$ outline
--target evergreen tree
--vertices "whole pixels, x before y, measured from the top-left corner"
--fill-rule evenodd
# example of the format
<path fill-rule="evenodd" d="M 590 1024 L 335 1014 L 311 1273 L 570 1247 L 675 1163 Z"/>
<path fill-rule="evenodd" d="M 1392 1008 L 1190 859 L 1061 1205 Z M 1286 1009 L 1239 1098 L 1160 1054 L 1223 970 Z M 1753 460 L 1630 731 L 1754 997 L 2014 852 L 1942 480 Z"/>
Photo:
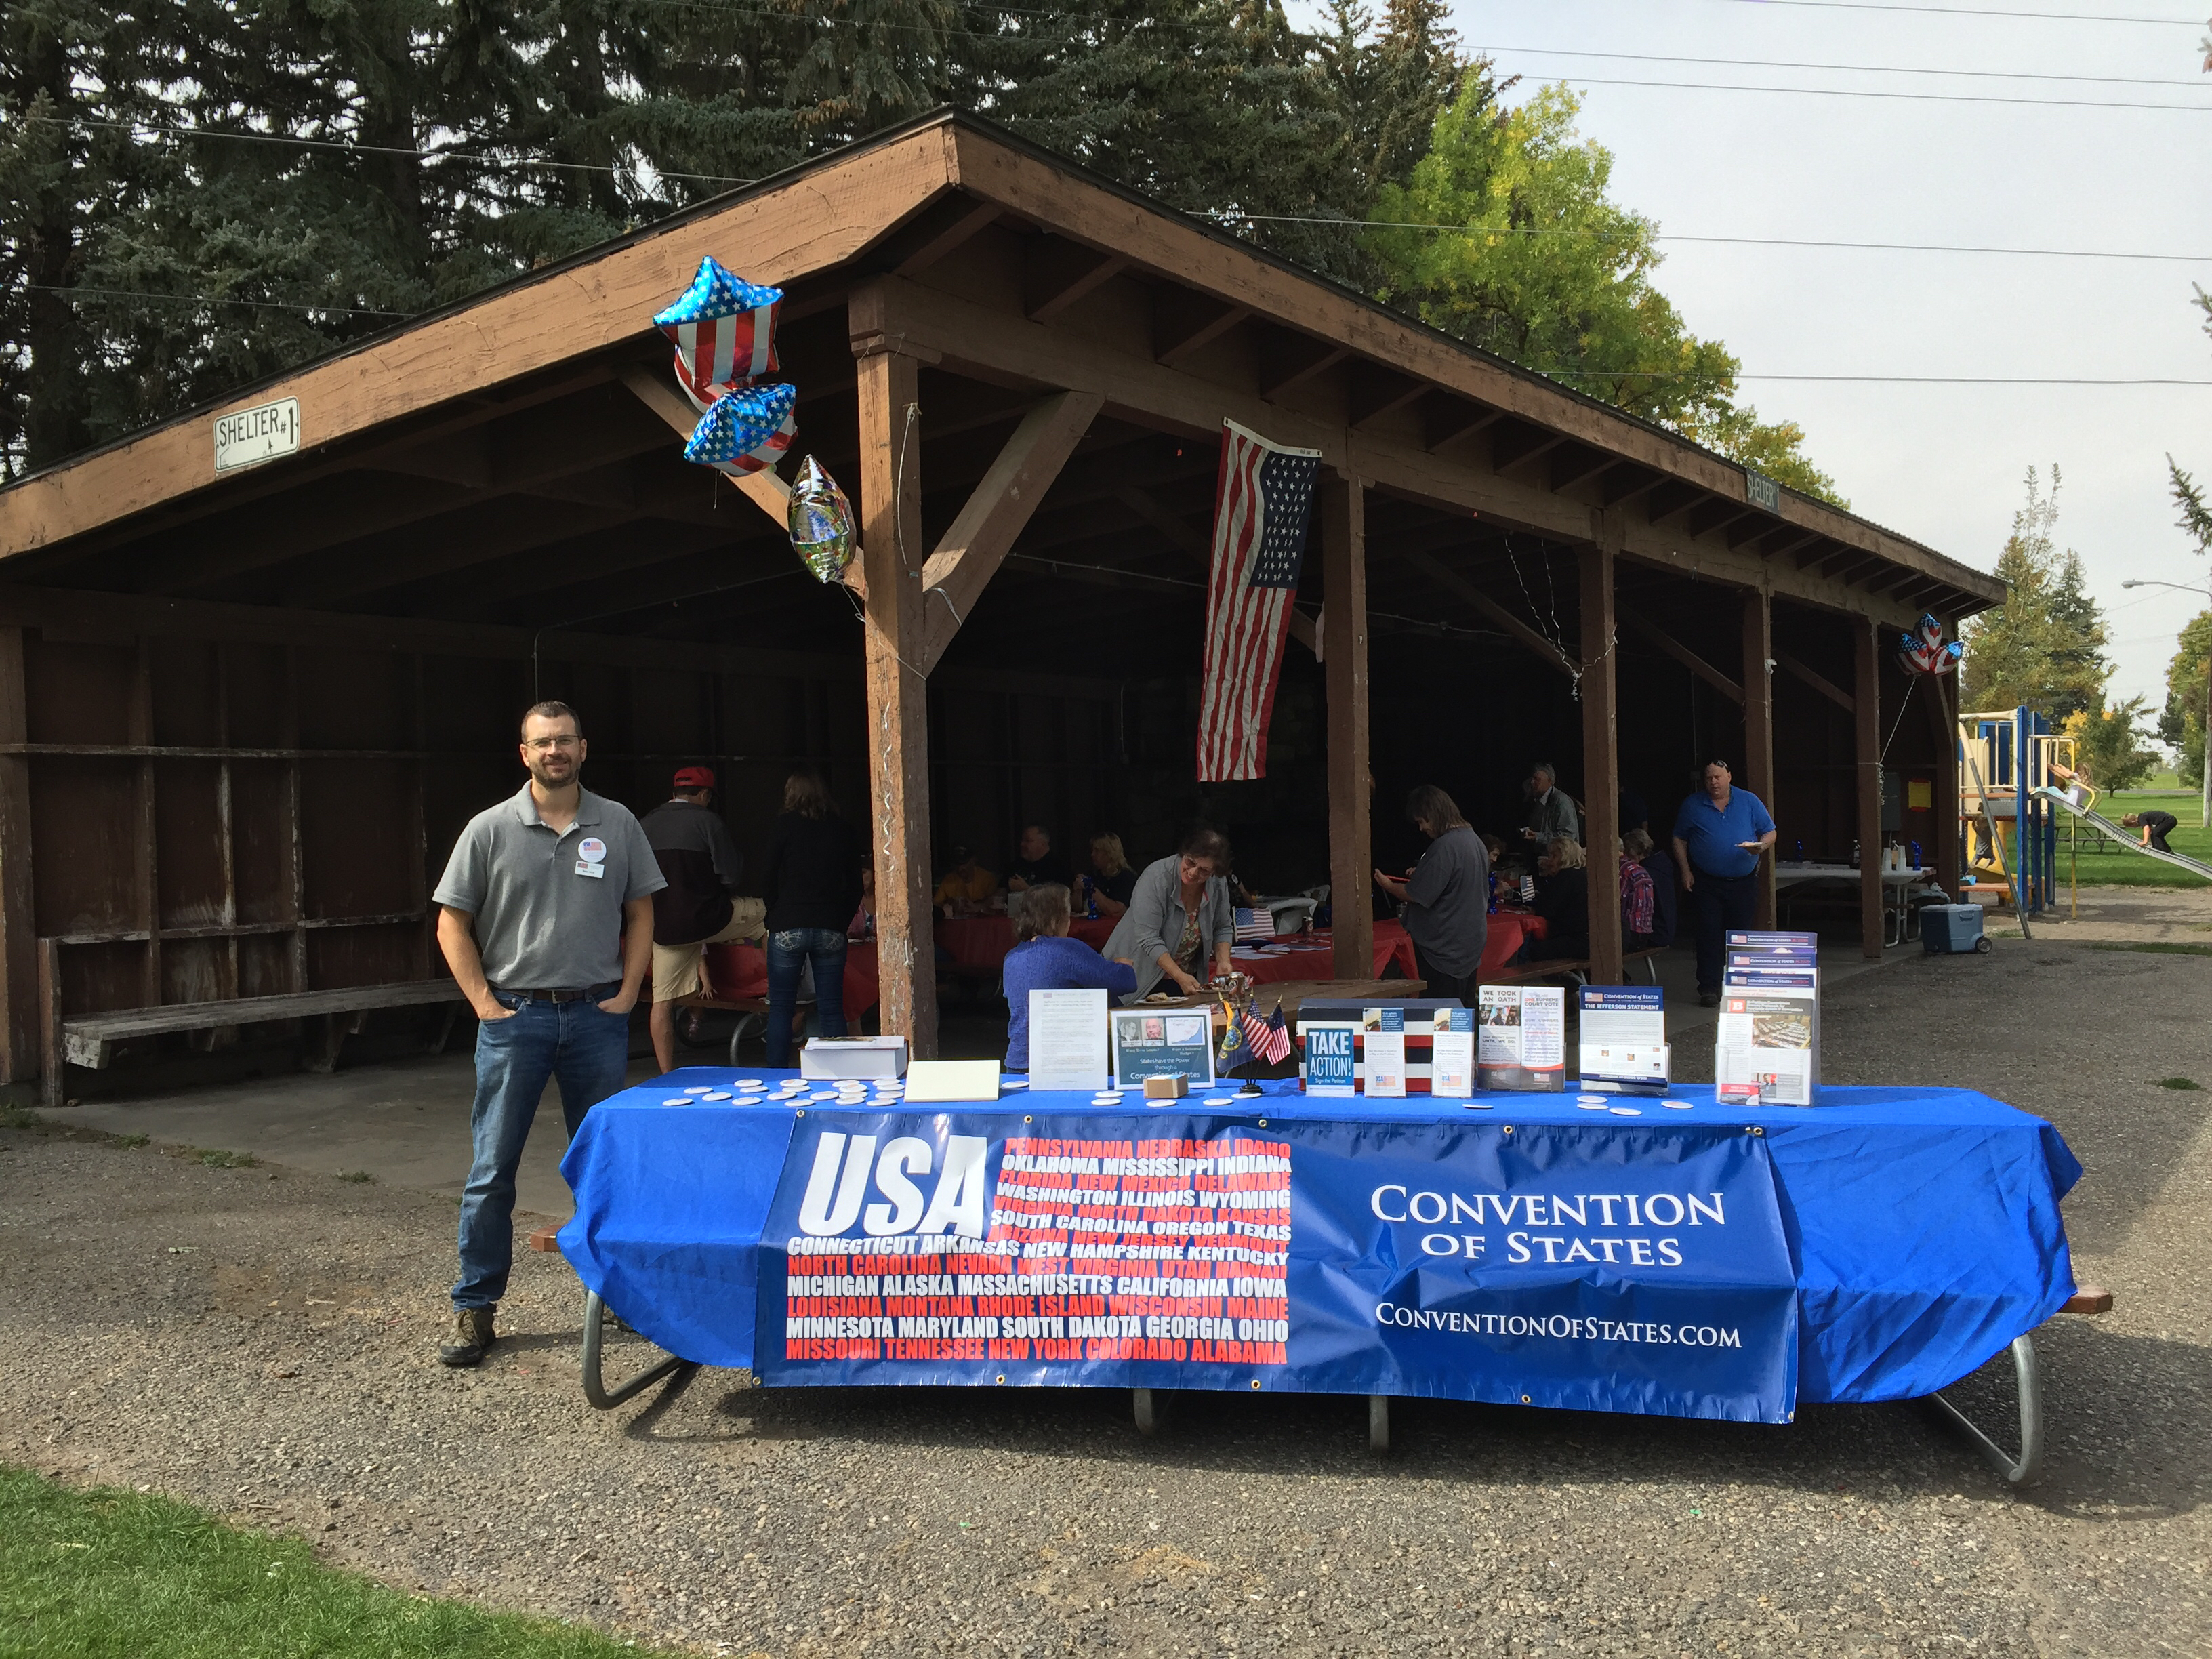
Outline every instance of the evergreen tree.
<path fill-rule="evenodd" d="M 2209 675 L 2212 675 L 2212 610 L 2198 613 L 2182 630 L 2166 673 L 2167 695 L 2159 723 L 2158 736 L 2178 752 L 2177 769 L 2181 783 L 2201 789 L 2206 748 L 2205 738 Z"/>
<path fill-rule="evenodd" d="M 2055 542 L 2060 478 L 2054 465 L 2049 494 L 2042 492 L 2035 469 L 2027 474 L 2027 502 L 2017 513 L 1995 572 L 2008 587 L 2004 603 L 1969 620 L 1963 631 L 1966 648 L 1960 671 L 1962 708 L 1986 709 L 2026 707 L 2043 714 L 2057 726 L 2081 711 L 2102 715 L 2110 665 L 2103 653 L 2110 637 L 2100 608 L 2087 592 L 2081 560 L 2071 550 L 2061 554 Z"/>

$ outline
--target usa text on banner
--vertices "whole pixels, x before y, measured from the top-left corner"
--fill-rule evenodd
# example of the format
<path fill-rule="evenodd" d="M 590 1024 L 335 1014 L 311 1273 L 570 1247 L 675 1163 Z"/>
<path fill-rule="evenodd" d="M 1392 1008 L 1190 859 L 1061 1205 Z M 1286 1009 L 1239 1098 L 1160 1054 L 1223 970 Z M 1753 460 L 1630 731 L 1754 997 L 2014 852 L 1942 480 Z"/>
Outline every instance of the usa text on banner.
<path fill-rule="evenodd" d="M 1765 1139 L 1739 1129 L 1599 1132 L 1570 1126 L 1376 1127 L 1338 1123 L 1296 1129 L 1290 1281 L 1297 1387 L 1751 1421 L 1788 1422 L 1795 1413 L 1798 1340 L 1795 1275 Z"/>
<path fill-rule="evenodd" d="M 1267 729 L 1293 600 L 1297 587 L 1320 452 L 1283 447 L 1224 420 L 1218 480 L 1197 748 L 1197 777 L 1202 782 L 1264 777 Z"/>
<path fill-rule="evenodd" d="M 1066 1135 L 1009 1127 L 1004 1115 L 811 1114 L 794 1133 L 763 1243 L 756 1369 L 764 1382 L 1085 1384 L 1224 1389 L 1279 1376 L 1286 1363 L 1289 1147 L 1268 1133 L 1203 1119 L 1102 1117 L 1072 1121 Z"/>

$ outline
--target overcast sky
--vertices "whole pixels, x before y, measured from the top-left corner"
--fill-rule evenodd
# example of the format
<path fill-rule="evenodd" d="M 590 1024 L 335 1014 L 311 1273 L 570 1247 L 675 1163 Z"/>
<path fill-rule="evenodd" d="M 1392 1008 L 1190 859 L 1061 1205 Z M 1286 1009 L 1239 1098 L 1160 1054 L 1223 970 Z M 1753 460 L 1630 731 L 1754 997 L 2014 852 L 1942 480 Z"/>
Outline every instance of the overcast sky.
<path fill-rule="evenodd" d="M 1614 153 L 1613 196 L 1675 234 L 2212 255 L 2212 77 L 2200 75 L 2205 26 L 1943 13 L 1940 7 L 2184 20 L 2183 0 L 1899 0 L 1887 9 L 1753 0 L 1455 0 L 1462 40 L 1534 85 L 1564 79 L 1584 92 L 1582 131 Z M 2149 694 L 2156 710 L 2179 625 L 2204 603 L 2182 592 L 2121 589 L 2127 577 L 2212 584 L 2212 572 L 2174 526 L 2165 477 L 2166 453 L 2212 482 L 2212 387 L 1845 385 L 1759 380 L 1760 374 L 2212 379 L 2212 345 L 2191 301 L 2192 280 L 2212 288 L 2212 258 L 2181 263 L 1674 244 L 1657 280 L 1695 333 L 1723 340 L 1744 364 L 1744 392 L 1765 417 L 1798 420 L 1812 455 L 1860 514 L 1984 570 L 1993 568 L 2032 465 L 2062 471 L 2060 543 L 2078 549 L 2112 625 L 2118 695 Z M 2188 106 L 2179 112 L 1702 89 L 1723 84 Z M 1899 69 L 2168 82 L 2163 85 L 1895 72 Z M 1662 57 L 1821 65 L 1811 70 L 1654 61 Z M 1605 82 L 1697 82 L 1692 90 Z"/>

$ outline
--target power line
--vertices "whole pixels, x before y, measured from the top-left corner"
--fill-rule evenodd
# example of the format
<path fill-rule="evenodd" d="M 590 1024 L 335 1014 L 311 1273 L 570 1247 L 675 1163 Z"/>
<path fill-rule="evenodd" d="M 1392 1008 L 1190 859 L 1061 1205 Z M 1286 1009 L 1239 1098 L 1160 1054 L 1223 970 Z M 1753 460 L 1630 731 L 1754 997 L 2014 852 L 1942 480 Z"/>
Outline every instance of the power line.
<path fill-rule="evenodd" d="M 2148 104 L 2109 100 L 2048 99 L 2013 96 L 1806 87 L 1757 86 L 1737 83 L 1702 83 L 1576 76 L 1571 78 L 1578 84 L 1710 91 L 1759 93 L 1821 97 L 1873 99 L 1913 101 L 1937 101 L 1984 105 L 2126 110 L 2130 111 L 2212 113 L 2212 103 L 2199 105 Z M 1788 3 L 1790 0 L 1775 0 L 1775 3 Z"/>
<path fill-rule="evenodd" d="M 2033 377 L 1760 374 L 1738 374 L 1730 376 L 1734 380 L 1769 382 L 2027 386 L 2212 387 L 2212 380 L 2171 378 Z M 1540 369 L 1532 371 L 1554 380 L 1649 380 L 1705 378 L 1690 371 L 1621 371 Z"/>
<path fill-rule="evenodd" d="M 94 295 L 198 305 L 238 305 L 338 315 L 357 315 L 406 319 L 420 313 L 388 311 L 315 303 L 304 303 L 251 299 L 246 297 L 184 295 L 30 283 L 21 285 L 27 291 L 55 293 L 68 295 Z"/>
<path fill-rule="evenodd" d="M 1895 251 L 2033 257 L 2117 259 L 2200 264 L 2212 263 L 2212 255 L 2203 256 L 2097 250 L 2071 250 L 1708 235 L 1654 232 L 1655 240 L 1716 245 L 1789 246 L 1839 250 Z M 1482 236 L 1604 235 L 1608 233 L 1577 228 L 1455 226 L 1415 222 L 1356 221 L 1328 216 L 1270 216 L 1213 210 L 1204 216 L 1231 222 L 1280 222 L 1338 226 L 1366 229 L 1407 229 Z"/>
<path fill-rule="evenodd" d="M 2203 80 L 2073 75 L 2038 72 L 1930 68 L 1903 65 L 1871 65 L 1785 60 L 1757 60 L 1548 48 L 1497 46 L 1476 48 L 1480 55 L 1505 54 L 1736 67 L 1775 68 L 1844 73 L 1870 73 L 1981 79 L 2027 80 L 2100 84 L 2203 88 Z"/>
<path fill-rule="evenodd" d="M 459 161 L 499 167 L 525 167 L 623 175 L 634 170 L 599 164 L 567 163 L 523 158 L 508 158 L 452 149 L 416 149 L 276 134 L 229 131 L 203 127 L 182 127 L 111 121 L 91 118 L 32 115 L 28 120 L 122 131 L 140 136 L 162 136 L 270 143 L 342 152 L 380 155 L 432 161 Z M 742 185 L 759 182 L 755 179 L 672 172 L 654 167 L 651 170 L 656 177 L 707 183 Z"/>
<path fill-rule="evenodd" d="M 1731 0 L 1731 3 L 1810 9 L 1864 10 L 1913 15 L 1978 16 L 2022 19 L 2197 27 L 2203 26 L 2197 19 L 2189 19 L 2052 13 L 2036 11 L 1975 8 L 1880 3 L 1875 0 Z"/>

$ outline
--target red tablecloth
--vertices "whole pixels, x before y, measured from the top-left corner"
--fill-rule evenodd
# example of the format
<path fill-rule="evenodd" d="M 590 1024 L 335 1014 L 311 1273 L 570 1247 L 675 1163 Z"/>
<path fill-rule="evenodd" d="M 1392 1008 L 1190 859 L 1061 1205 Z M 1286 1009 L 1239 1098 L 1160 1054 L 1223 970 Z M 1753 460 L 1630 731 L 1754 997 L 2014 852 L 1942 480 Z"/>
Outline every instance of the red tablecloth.
<path fill-rule="evenodd" d="M 1263 956 L 1232 954 L 1232 967 L 1259 984 L 1334 978 L 1332 930 L 1320 929 L 1277 940 L 1276 951 Z M 1374 923 L 1372 975 L 1375 979 L 1384 977 L 1388 967 L 1395 963 L 1404 978 L 1418 977 L 1413 945 L 1401 922 L 1382 919 Z"/>
<path fill-rule="evenodd" d="M 939 970 L 968 975 L 996 977 L 1013 942 L 1012 924 L 1003 914 L 952 919 L 939 917 L 933 923 L 934 944 L 951 958 L 939 957 Z"/>
<path fill-rule="evenodd" d="M 765 957 L 762 948 L 744 944 L 708 945 L 706 952 L 705 971 L 714 996 L 725 1000 L 765 999 L 768 990 Z M 872 941 L 848 942 L 843 975 L 843 1006 L 848 1021 L 854 1020 L 877 1004 L 879 996 L 877 947 Z"/>
<path fill-rule="evenodd" d="M 1547 937 L 1547 925 L 1542 917 L 1530 914 L 1500 912 L 1488 917 L 1488 927 L 1480 973 L 1484 977 L 1501 970 L 1528 939 L 1541 939 Z"/>

